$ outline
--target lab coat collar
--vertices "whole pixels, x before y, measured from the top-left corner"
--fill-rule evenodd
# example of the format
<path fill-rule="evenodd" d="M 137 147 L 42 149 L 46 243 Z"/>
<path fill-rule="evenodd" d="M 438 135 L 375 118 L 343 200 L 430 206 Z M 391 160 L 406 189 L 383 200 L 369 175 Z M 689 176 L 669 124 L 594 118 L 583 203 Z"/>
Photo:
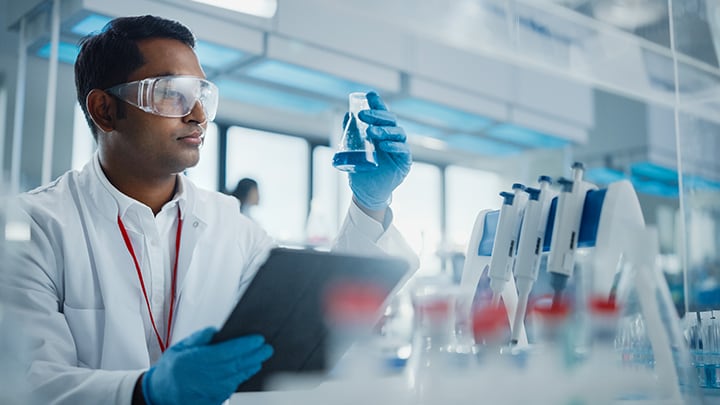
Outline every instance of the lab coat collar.
<path fill-rule="evenodd" d="M 90 177 L 87 185 L 93 201 L 96 203 L 96 208 L 105 216 L 114 222 L 118 215 L 125 221 L 128 213 L 134 211 L 141 212 L 144 210 L 151 212 L 149 207 L 142 203 L 122 193 L 113 185 L 109 182 L 101 167 L 99 159 L 99 153 L 96 152 L 91 161 L 83 169 L 83 173 Z M 181 212 L 182 218 L 185 219 L 187 211 L 192 210 L 192 205 L 189 201 L 191 196 L 194 192 L 192 183 L 182 175 L 178 175 L 178 186 L 175 194 L 171 200 L 164 205 L 162 209 L 166 209 L 179 205 Z"/>

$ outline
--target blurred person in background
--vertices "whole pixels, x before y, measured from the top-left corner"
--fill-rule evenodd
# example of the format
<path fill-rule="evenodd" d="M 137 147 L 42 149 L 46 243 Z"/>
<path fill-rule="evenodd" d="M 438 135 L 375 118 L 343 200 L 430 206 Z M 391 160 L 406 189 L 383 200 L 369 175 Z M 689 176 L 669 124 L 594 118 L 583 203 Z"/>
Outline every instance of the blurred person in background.
<path fill-rule="evenodd" d="M 251 209 L 259 204 L 260 197 L 259 194 L 258 184 L 256 180 L 249 178 L 242 178 L 237 184 L 236 188 L 233 190 L 232 195 L 238 199 L 240 203 L 240 212 L 251 218 Z"/>

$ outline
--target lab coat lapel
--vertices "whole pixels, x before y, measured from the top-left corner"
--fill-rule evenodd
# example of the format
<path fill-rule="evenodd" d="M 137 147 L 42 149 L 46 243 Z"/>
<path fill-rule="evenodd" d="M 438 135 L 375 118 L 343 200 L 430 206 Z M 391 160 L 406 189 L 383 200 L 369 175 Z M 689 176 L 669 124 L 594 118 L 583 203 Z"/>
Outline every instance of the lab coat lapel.
<path fill-rule="evenodd" d="M 206 220 L 202 216 L 202 210 L 196 210 L 197 205 L 203 207 L 203 202 L 198 200 L 200 196 L 193 184 L 182 176 L 180 178 L 186 198 L 179 200 L 183 221 L 182 233 L 178 259 L 176 304 L 175 313 L 171 334 L 171 345 L 188 335 L 188 328 L 194 325 L 191 320 L 195 312 L 193 306 L 198 289 L 204 287 L 195 282 L 188 286 L 188 280 L 199 280 L 192 273 L 202 271 L 205 264 L 201 262 L 203 255 L 198 250 L 198 245 L 208 226 Z"/>
<path fill-rule="evenodd" d="M 177 292 L 178 302 L 184 289 L 187 276 L 189 271 L 197 271 L 198 266 L 195 266 L 191 269 L 198 241 L 207 226 L 205 222 L 195 215 L 193 212 L 186 214 L 183 223 L 181 243 L 179 251 L 177 281 L 178 290 Z"/>

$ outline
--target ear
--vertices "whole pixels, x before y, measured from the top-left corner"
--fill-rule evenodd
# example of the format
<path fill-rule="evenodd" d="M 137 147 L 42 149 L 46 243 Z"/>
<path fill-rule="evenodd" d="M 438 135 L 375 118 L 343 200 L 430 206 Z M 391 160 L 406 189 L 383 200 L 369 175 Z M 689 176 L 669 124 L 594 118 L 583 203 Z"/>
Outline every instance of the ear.
<path fill-rule="evenodd" d="M 92 120 L 99 129 L 104 132 L 109 132 L 115 129 L 115 122 L 116 118 L 115 114 L 116 110 L 115 105 L 116 101 L 114 97 L 103 91 L 98 89 L 94 89 L 87 95 L 86 102 L 87 110 Z"/>

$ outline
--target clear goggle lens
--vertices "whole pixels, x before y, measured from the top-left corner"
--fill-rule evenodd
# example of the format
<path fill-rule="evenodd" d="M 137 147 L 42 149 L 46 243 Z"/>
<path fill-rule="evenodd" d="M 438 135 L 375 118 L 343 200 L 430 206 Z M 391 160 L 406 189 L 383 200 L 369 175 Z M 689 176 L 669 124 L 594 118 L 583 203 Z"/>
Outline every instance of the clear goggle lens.
<path fill-rule="evenodd" d="M 110 88 L 106 91 L 146 112 L 165 117 L 183 117 L 189 115 L 197 102 L 201 103 L 207 121 L 213 121 L 216 115 L 219 96 L 217 86 L 207 80 L 192 76 L 163 76 L 125 83 Z"/>

